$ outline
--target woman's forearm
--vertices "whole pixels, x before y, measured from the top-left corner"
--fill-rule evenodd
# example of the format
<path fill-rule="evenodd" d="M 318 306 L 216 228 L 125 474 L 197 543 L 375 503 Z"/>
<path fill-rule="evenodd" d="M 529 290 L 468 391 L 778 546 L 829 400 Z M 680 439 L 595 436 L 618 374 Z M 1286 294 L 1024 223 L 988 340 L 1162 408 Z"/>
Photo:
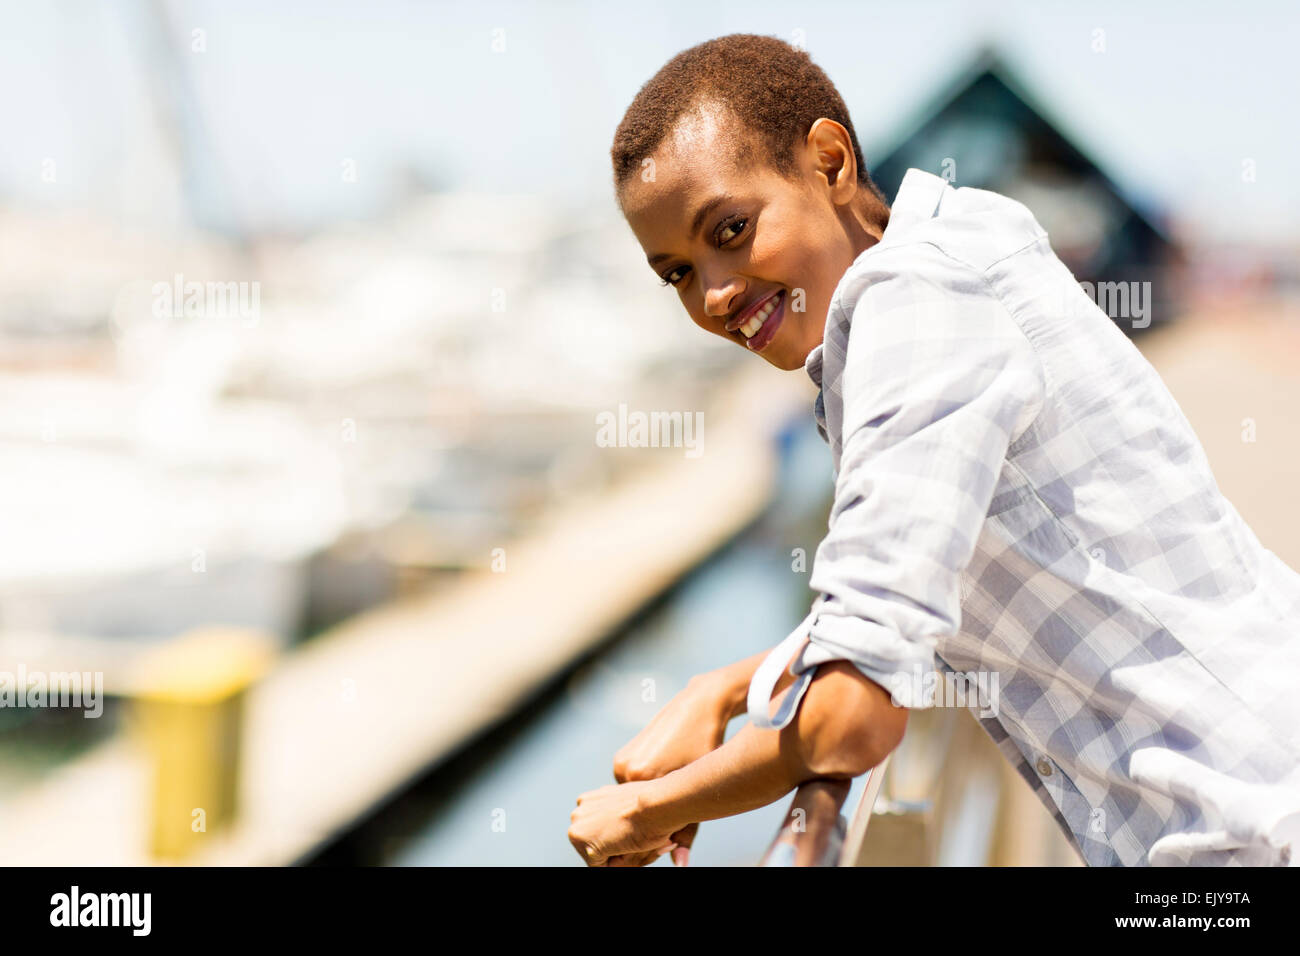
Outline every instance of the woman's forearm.
<path fill-rule="evenodd" d="M 826 778 L 848 779 L 866 772 L 882 760 L 904 736 L 907 711 L 892 704 L 888 693 L 844 661 L 823 664 L 810 683 L 794 719 L 782 729 L 760 729 L 749 723 L 717 749 L 649 783 L 645 790 L 644 817 L 653 825 L 662 823 L 676 829 L 689 824 L 745 812 L 772 803 L 809 779 Z M 785 692 L 774 695 L 773 702 L 778 704 Z"/>
<path fill-rule="evenodd" d="M 653 825 L 662 822 L 671 823 L 666 829 L 675 831 L 689 824 L 745 812 L 774 802 L 814 775 L 801 765 L 798 749 L 788 726 L 781 731 L 761 730 L 748 723 L 723 745 L 689 764 L 651 782 L 646 791 L 645 819 Z"/>

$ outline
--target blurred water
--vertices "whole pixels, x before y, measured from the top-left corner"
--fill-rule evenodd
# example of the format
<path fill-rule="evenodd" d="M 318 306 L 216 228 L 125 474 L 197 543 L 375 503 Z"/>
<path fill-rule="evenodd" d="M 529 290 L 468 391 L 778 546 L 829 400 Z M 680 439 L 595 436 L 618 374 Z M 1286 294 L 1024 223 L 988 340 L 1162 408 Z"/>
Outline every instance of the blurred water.
<path fill-rule="evenodd" d="M 520 714 L 417 783 L 311 862 L 320 863 L 373 863 L 389 865 L 583 865 L 566 838 L 570 812 L 579 793 L 613 782 L 612 757 L 695 674 L 744 658 L 777 643 L 805 615 L 811 599 L 807 571 L 792 571 L 792 548 L 805 548 L 808 566 L 824 531 L 830 492 L 829 453 L 807 417 L 793 421 L 782 437 L 782 469 L 778 495 L 763 518 L 634 621 L 604 649 L 557 682 Z M 777 831 L 789 802 L 788 797 L 762 809 L 700 826 L 690 865 L 753 865 Z M 728 736 L 742 729 L 744 718 L 732 721 Z M 666 856 L 655 866 L 672 866 Z"/>

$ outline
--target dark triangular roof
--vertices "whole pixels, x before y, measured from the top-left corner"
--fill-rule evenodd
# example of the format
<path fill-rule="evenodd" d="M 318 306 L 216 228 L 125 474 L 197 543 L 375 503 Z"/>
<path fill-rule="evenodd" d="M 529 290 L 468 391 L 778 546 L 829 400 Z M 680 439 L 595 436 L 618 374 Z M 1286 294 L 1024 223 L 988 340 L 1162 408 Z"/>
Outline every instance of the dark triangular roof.
<path fill-rule="evenodd" d="M 1019 127 L 1024 129 L 1039 148 L 1049 151 L 1047 159 L 1055 165 L 1088 173 L 1090 177 L 1100 180 L 1143 226 L 1164 242 L 1169 242 L 1166 232 L 1153 218 L 1153 214 L 1118 185 L 1066 130 L 1067 125 L 1031 93 L 992 45 L 985 45 L 979 48 L 965 68 L 960 70 L 916 111 L 914 120 L 903 125 L 904 132 L 887 151 L 872 150 L 878 157 L 874 163 L 868 157 L 868 168 L 888 199 L 892 199 L 906 170 L 909 148 L 936 126 L 964 112 L 972 113 L 991 108 L 998 110 Z M 992 183 L 966 183 L 994 189 Z"/>

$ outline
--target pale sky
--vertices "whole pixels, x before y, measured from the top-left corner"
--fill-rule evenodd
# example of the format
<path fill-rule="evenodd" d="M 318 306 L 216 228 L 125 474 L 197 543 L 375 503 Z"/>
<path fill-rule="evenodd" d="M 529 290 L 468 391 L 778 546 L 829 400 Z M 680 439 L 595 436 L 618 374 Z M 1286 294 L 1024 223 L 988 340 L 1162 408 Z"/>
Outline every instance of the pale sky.
<path fill-rule="evenodd" d="M 636 89 L 675 52 L 709 37 L 739 31 L 801 37 L 845 97 L 869 159 L 887 148 L 983 42 L 993 42 L 1066 131 L 1127 191 L 1224 239 L 1269 241 L 1300 236 L 1300 121 L 1300 6 L 1294 3 L 1100 2 L 858 2 L 464 3 L 159 0 L 170 14 L 179 75 L 148 40 L 150 1 L 5 0 L 0 6 L 0 121 L 6 147 L 0 154 L 0 204 L 93 208 L 128 223 L 165 215 L 177 168 L 152 119 L 155 99 L 176 95 L 176 76 L 187 76 L 194 96 L 181 96 L 185 136 L 195 145 L 200 201 L 207 221 L 292 226 L 373 214 L 392 191 L 394 171 L 415 167 L 453 189 L 541 195 L 561 202 L 611 205 L 607 152 L 613 130 Z M 504 52 L 492 50 L 497 28 L 504 30 Z M 1253 162 L 1255 182 L 1242 181 L 1245 161 Z M 149 70 L 162 78 L 150 97 Z"/>

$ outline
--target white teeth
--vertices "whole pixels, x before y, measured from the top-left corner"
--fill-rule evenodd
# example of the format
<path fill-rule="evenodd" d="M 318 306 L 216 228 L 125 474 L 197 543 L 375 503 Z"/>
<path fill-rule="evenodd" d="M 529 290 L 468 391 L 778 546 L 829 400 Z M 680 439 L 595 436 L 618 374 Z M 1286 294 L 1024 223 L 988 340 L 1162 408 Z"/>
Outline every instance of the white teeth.
<path fill-rule="evenodd" d="M 771 299 L 745 323 L 738 329 L 747 338 L 751 338 L 762 326 L 765 321 L 772 313 L 779 302 L 780 294 Z"/>

